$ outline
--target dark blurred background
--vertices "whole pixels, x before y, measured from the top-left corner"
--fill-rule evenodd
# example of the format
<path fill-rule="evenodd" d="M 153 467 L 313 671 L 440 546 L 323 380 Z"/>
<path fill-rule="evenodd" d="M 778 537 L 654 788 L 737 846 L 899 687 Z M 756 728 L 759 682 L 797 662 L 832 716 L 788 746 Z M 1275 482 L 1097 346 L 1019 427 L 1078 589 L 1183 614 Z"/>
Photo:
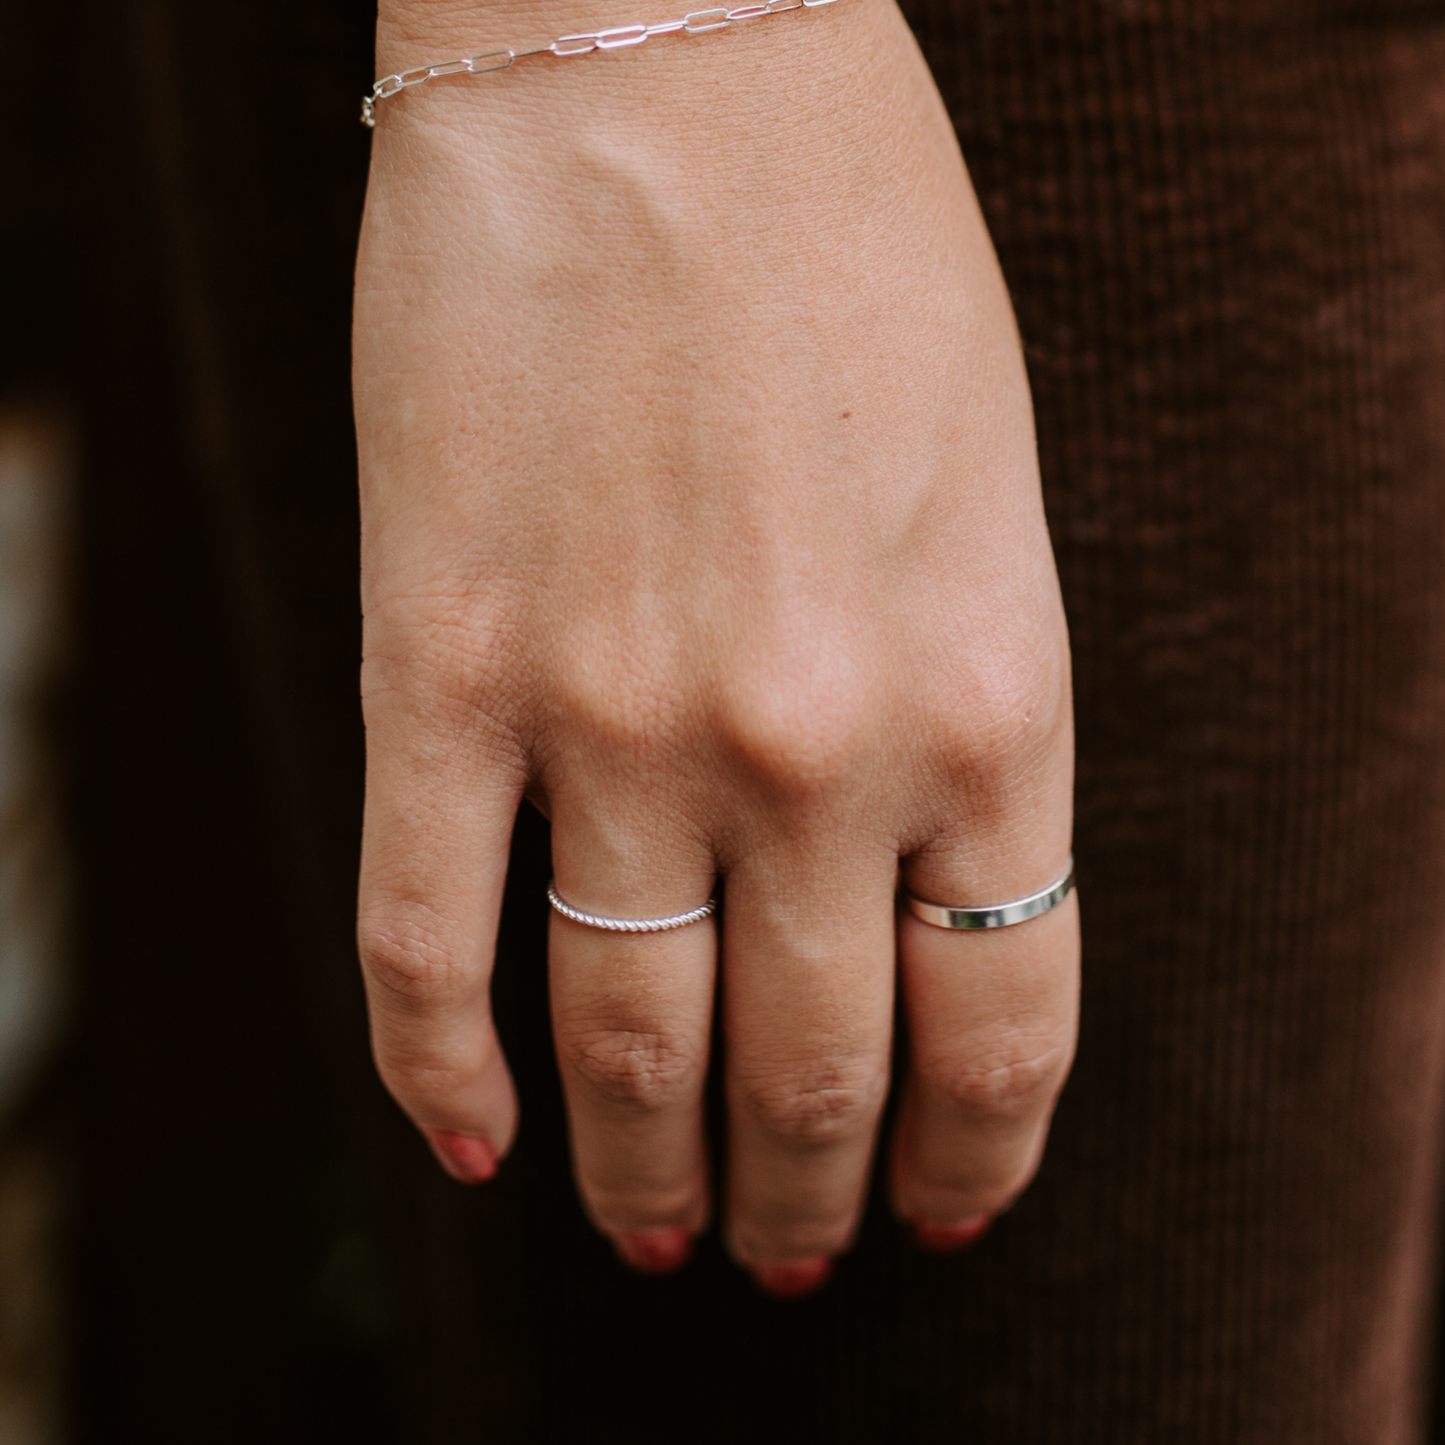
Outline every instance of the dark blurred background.
<path fill-rule="evenodd" d="M 166 117 L 149 108 L 147 6 L 55 5 L 0 0 L 0 51 L 11 79 L 0 150 L 0 714 L 0 1445 L 56 1445 L 70 1441 L 381 1441 L 398 1439 L 389 1380 L 391 1303 L 377 1259 L 377 1183 L 337 1095 L 356 1084 L 365 1047 L 350 960 L 317 969 L 294 898 L 305 873 L 323 911 L 348 910 L 356 807 L 337 802 L 329 864 L 307 855 L 277 802 L 256 688 L 238 690 L 236 605 L 245 579 L 220 596 L 215 579 L 245 572 L 223 483 L 208 466 L 204 381 L 180 365 L 187 318 L 171 268 L 184 264 L 184 238 L 160 234 Z M 280 239 L 314 267 L 339 257 L 339 284 L 320 296 L 292 359 L 310 365 L 318 347 L 333 362 L 313 386 L 346 388 L 347 264 L 358 219 L 368 146 L 348 93 L 335 127 L 338 154 L 308 158 L 335 175 L 328 233 Z M 356 58 L 356 95 L 370 78 L 368 6 L 298 6 L 298 33 L 332 46 L 341 27 Z M 317 579 L 354 615 L 354 530 L 317 547 Z M 344 1014 L 354 1046 L 338 1066 L 315 1019 Z M 359 716 L 336 725 L 334 745 L 360 767 Z M 244 63 L 217 33 L 216 75 Z M 246 185 L 220 162 L 217 186 Z M 354 676 L 354 653 L 334 664 Z"/>

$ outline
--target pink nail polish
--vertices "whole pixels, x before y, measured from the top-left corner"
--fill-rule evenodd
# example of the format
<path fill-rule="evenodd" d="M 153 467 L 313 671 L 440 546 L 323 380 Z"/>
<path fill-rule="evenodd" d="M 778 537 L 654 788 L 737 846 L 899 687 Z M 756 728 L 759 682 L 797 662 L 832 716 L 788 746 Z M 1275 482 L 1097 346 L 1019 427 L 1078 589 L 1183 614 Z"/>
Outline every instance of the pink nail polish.
<path fill-rule="evenodd" d="M 914 1239 L 921 1247 L 936 1252 L 952 1252 L 974 1243 L 986 1233 L 992 1222 L 992 1215 L 979 1214 L 949 1225 L 919 1222 L 913 1225 Z"/>
<path fill-rule="evenodd" d="M 791 1299 L 811 1293 L 822 1286 L 831 1275 L 834 1261 L 828 1256 L 819 1256 L 813 1259 L 793 1264 L 757 1267 L 752 1271 L 755 1282 L 763 1292 L 781 1299 Z"/>
<path fill-rule="evenodd" d="M 497 1170 L 497 1155 L 488 1141 L 482 1138 L 452 1131 L 425 1129 L 424 1134 L 443 1167 L 452 1178 L 467 1184 L 481 1183 L 493 1178 Z"/>
<path fill-rule="evenodd" d="M 664 1274 L 674 1272 L 690 1260 L 693 1248 L 693 1235 L 681 1227 L 661 1227 L 659 1228 L 620 1232 L 611 1239 L 618 1254 L 626 1264 L 636 1271 L 647 1274 Z"/>

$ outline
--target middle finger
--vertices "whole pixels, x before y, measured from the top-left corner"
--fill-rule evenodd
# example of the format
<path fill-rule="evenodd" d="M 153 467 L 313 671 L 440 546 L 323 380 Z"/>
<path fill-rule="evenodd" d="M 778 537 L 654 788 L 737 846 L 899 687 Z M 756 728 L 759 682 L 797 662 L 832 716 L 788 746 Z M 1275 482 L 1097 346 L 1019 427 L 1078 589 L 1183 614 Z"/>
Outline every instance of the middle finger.
<path fill-rule="evenodd" d="M 728 874 L 728 907 L 723 932 L 724 1009 L 729 1120 L 727 1234 L 733 1255 L 776 1289 L 804 1288 L 822 1278 L 829 1260 L 848 1245 L 857 1225 L 888 1080 L 894 983 L 896 853 L 890 848 L 867 849 L 854 843 L 840 856 L 835 829 L 830 837 L 797 836 L 746 857 Z"/>

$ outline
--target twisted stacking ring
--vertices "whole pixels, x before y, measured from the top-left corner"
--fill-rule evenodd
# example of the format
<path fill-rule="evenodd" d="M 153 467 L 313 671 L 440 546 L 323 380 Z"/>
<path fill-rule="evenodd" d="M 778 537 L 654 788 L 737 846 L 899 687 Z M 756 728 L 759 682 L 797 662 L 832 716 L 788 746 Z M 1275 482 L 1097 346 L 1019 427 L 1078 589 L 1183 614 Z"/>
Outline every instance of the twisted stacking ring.
<path fill-rule="evenodd" d="M 582 925 L 607 931 L 633 934 L 654 933 L 682 928 L 711 916 L 716 910 L 716 901 L 713 897 L 700 906 L 686 912 L 666 917 L 646 919 L 622 919 L 596 915 L 577 909 L 563 900 L 555 888 L 555 880 L 548 885 L 547 894 L 548 900 L 554 910 L 565 918 Z"/>

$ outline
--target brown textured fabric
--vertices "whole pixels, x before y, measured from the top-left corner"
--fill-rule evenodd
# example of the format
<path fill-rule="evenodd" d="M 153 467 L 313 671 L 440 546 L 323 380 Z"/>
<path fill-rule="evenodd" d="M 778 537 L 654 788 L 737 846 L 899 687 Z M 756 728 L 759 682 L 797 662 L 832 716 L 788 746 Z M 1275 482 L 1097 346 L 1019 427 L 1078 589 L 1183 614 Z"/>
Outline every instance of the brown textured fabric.
<path fill-rule="evenodd" d="M 631 1278 L 583 1221 L 571 1188 L 544 1002 L 546 830 L 523 814 L 503 925 L 496 996 L 525 1111 L 520 1144 L 496 1184 L 471 1195 L 440 1180 L 409 1136 L 383 1127 L 365 1145 L 391 1184 L 403 1438 L 429 1442 L 978 1442 L 982 1445 L 1405 1445 L 1420 1438 L 1435 1254 L 1445 1008 L 1445 5 L 1297 0 L 914 0 L 909 11 L 953 113 L 1016 303 L 1034 385 L 1045 486 L 1073 635 L 1079 720 L 1078 861 L 1086 940 L 1082 1046 L 1039 1181 L 979 1248 L 955 1259 L 922 1258 L 875 1200 L 857 1248 L 820 1296 L 785 1307 L 757 1297 L 712 1245 L 677 1279 Z M 355 782 L 350 681 L 351 454 L 344 438 L 344 264 L 363 152 L 344 136 L 366 17 L 360 4 L 208 5 L 132 0 L 126 41 L 151 86 L 137 120 L 137 154 L 160 155 L 142 191 L 178 326 L 171 344 L 192 415 L 193 475 L 209 502 L 254 719 L 292 849 L 305 957 L 345 957 Z"/>
<path fill-rule="evenodd" d="M 920 12 L 1018 307 L 1035 391 L 1045 483 L 1075 648 L 1080 730 L 1077 844 L 1087 935 L 1083 1049 L 1021 1248 L 1049 1300 L 1031 1326 L 1030 1350 L 1054 1379 L 1022 1432 L 993 1417 L 987 1438 L 1395 1441 L 1411 1437 L 1421 1314 L 1430 1280 L 1442 1049 L 1445 631 L 1445 7 L 1213 2 L 1205 5 L 981 6 L 961 25 L 939 6 Z"/>

